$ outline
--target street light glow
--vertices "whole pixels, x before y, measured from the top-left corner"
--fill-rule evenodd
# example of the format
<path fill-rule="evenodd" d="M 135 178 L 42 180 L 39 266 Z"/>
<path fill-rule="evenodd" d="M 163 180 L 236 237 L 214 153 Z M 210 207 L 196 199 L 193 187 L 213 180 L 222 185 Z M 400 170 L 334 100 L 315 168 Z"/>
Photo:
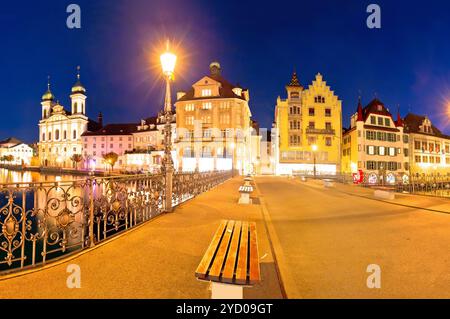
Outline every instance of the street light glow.
<path fill-rule="evenodd" d="M 168 51 L 163 54 L 160 57 L 161 64 L 163 72 L 166 76 L 171 76 L 173 75 L 177 59 L 176 55 Z"/>
<path fill-rule="evenodd" d="M 318 148 L 319 147 L 315 144 L 311 146 L 313 147 L 312 148 L 313 152 L 316 152 Z"/>

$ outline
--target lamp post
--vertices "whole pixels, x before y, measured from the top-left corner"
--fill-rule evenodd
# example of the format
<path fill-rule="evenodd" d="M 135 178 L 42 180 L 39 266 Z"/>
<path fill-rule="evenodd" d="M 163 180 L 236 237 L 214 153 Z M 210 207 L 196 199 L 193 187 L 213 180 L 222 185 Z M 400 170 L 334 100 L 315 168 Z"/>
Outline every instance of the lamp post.
<path fill-rule="evenodd" d="M 165 212 L 172 212 L 172 203 L 173 181 L 174 165 L 171 152 L 172 150 L 172 124 L 174 117 L 172 112 L 171 97 L 171 90 L 170 83 L 173 77 L 175 67 L 177 58 L 174 54 L 169 51 L 169 44 L 167 44 L 167 49 L 165 53 L 161 55 L 160 59 L 163 73 L 166 83 L 166 90 L 164 107 L 164 111 L 161 120 L 164 125 L 164 157 L 162 161 L 162 170 L 165 177 Z"/>
<path fill-rule="evenodd" d="M 316 179 L 316 152 L 318 148 L 316 144 L 312 145 L 313 157 L 313 164 L 314 162 L 313 171 L 314 179 Z"/>

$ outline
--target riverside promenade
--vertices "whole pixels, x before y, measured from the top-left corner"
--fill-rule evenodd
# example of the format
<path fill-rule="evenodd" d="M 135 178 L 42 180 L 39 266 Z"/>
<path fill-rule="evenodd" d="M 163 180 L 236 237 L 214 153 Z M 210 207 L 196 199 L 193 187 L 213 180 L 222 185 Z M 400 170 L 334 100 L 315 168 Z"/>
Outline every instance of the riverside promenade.
<path fill-rule="evenodd" d="M 222 219 L 230 219 L 255 221 L 257 225 L 262 278 L 261 284 L 244 292 L 244 298 L 283 298 L 262 216 L 260 205 L 238 205 L 238 188 L 243 182 L 242 177 L 237 177 L 177 207 L 173 213 L 162 215 L 127 233 L 61 263 L 50 265 L 46 268 L 16 277 L 0 280 L 0 298 L 180 298 L 185 299 L 210 298 L 209 284 L 196 279 L 194 273 Z M 68 289 L 66 282 L 68 277 L 67 268 L 71 263 L 81 267 L 81 289 Z"/>

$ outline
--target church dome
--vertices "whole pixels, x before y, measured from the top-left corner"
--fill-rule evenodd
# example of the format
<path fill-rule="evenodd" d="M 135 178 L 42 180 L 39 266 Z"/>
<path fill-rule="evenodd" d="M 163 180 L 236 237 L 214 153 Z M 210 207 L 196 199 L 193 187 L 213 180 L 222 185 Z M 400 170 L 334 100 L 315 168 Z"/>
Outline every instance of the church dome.
<path fill-rule="evenodd" d="M 42 101 L 54 101 L 55 97 L 52 93 L 50 89 L 50 76 L 48 76 L 47 91 L 43 94 L 42 99 Z"/>
<path fill-rule="evenodd" d="M 78 80 L 72 88 L 72 92 L 73 94 L 78 93 L 84 93 L 82 94 L 86 93 L 86 90 L 80 81 Z"/>
<path fill-rule="evenodd" d="M 77 68 L 78 72 L 77 77 L 77 81 L 73 87 L 72 88 L 72 94 L 79 93 L 85 94 L 86 93 L 86 89 L 85 88 L 82 84 L 80 80 L 80 67 Z"/>
<path fill-rule="evenodd" d="M 55 98 L 51 91 L 50 90 L 49 88 L 44 94 L 42 97 L 42 101 L 53 101 Z"/>

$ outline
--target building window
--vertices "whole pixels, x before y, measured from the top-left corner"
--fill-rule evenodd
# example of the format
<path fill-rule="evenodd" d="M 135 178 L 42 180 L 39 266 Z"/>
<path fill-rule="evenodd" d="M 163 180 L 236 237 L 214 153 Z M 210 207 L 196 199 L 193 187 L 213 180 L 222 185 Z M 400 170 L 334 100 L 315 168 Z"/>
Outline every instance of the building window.
<path fill-rule="evenodd" d="M 188 125 L 193 125 L 194 123 L 194 117 L 192 116 L 186 116 L 185 120 L 185 124 Z"/>
<path fill-rule="evenodd" d="M 378 117 L 378 124 L 379 126 L 383 126 L 383 118 L 382 117 Z"/>
<path fill-rule="evenodd" d="M 48 134 L 48 140 L 51 141 L 52 139 L 52 135 L 50 131 Z"/>
<path fill-rule="evenodd" d="M 370 155 L 375 155 L 375 147 L 373 146 L 368 146 L 367 149 L 367 153 Z"/>
<path fill-rule="evenodd" d="M 325 116 L 327 117 L 331 117 L 331 109 L 327 108 L 325 110 Z"/>
<path fill-rule="evenodd" d="M 299 99 L 300 95 L 299 92 L 291 92 L 290 94 L 290 98 L 293 99 Z"/>
<path fill-rule="evenodd" d="M 392 147 L 390 147 L 389 150 L 389 156 L 396 156 L 396 149 Z"/>
<path fill-rule="evenodd" d="M 77 139 L 77 131 L 75 130 L 73 130 L 73 139 Z"/>
<path fill-rule="evenodd" d="M 330 137 L 326 137 L 326 141 L 325 139 L 326 143 L 326 146 L 332 146 L 332 138 Z"/>
<path fill-rule="evenodd" d="M 374 116 L 370 116 L 370 121 L 371 125 L 376 125 L 376 117 Z"/>
<path fill-rule="evenodd" d="M 202 105 L 202 109 L 204 110 L 208 110 L 212 109 L 212 103 L 210 102 L 204 102 Z"/>
<path fill-rule="evenodd" d="M 220 115 L 219 119 L 221 124 L 230 124 L 230 115 L 228 114 L 220 114 Z"/>
<path fill-rule="evenodd" d="M 325 125 L 326 130 L 332 130 L 332 127 L 331 122 L 326 122 Z"/>
<path fill-rule="evenodd" d="M 202 97 L 212 96 L 210 95 L 212 95 L 212 90 L 210 89 L 202 89 L 201 93 Z"/>
<path fill-rule="evenodd" d="M 194 108 L 194 104 L 186 104 L 185 107 L 185 111 L 190 112 L 190 111 L 194 111 L 195 107 Z"/>
<path fill-rule="evenodd" d="M 381 156 L 387 155 L 385 153 L 385 147 L 381 146 L 378 148 L 378 154 Z"/>
<path fill-rule="evenodd" d="M 368 170 L 373 170 L 377 169 L 377 162 L 373 161 L 367 161 L 366 165 Z"/>
<path fill-rule="evenodd" d="M 45 133 L 42 133 L 42 141 L 45 141 Z"/>
<path fill-rule="evenodd" d="M 325 97 L 318 95 L 320 96 L 316 96 L 315 99 L 315 103 L 321 103 L 321 104 L 325 103 Z"/>
<path fill-rule="evenodd" d="M 60 137 L 60 131 L 57 129 L 55 132 L 55 140 L 58 141 Z"/>
<path fill-rule="evenodd" d="M 389 127 L 390 125 L 390 119 L 389 118 L 385 118 L 385 126 Z"/>
<path fill-rule="evenodd" d="M 314 121 L 310 121 L 308 125 L 308 128 L 311 129 L 315 129 L 315 122 Z"/>
<path fill-rule="evenodd" d="M 314 116 L 315 114 L 315 109 L 313 108 L 309 108 L 309 116 Z"/>
<path fill-rule="evenodd" d="M 316 144 L 316 140 L 317 141 L 316 137 L 310 136 L 308 136 L 308 145 L 312 145 Z"/>

